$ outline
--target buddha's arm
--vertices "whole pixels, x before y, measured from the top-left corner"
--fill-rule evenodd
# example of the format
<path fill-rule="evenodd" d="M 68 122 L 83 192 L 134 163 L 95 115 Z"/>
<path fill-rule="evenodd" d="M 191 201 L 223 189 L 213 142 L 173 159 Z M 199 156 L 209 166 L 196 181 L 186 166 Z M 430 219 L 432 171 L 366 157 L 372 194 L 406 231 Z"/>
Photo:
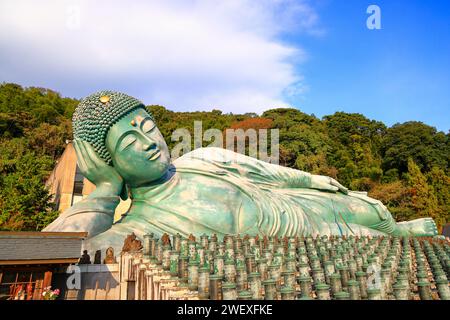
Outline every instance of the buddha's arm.
<path fill-rule="evenodd" d="M 246 162 L 241 165 L 248 168 L 248 170 L 244 171 L 246 176 L 253 181 L 261 183 L 266 183 L 284 188 L 311 188 L 313 175 L 306 172 L 261 161 L 247 156 Z"/>
<path fill-rule="evenodd" d="M 311 174 L 303 171 L 269 163 L 228 150 L 219 148 L 201 148 L 193 151 L 182 157 L 187 161 L 191 158 L 198 159 L 209 162 L 229 172 L 232 172 L 242 177 L 248 178 L 251 182 L 270 187 L 289 188 L 310 188 L 335 192 L 340 191 L 347 193 L 347 189 L 341 185 L 335 180 L 329 177 Z"/>
<path fill-rule="evenodd" d="M 77 156 L 77 162 L 81 171 L 85 177 L 96 185 L 96 189 L 85 199 L 77 203 L 60 215 L 57 219 L 44 229 L 44 231 L 69 231 L 88 232 L 88 237 L 92 237 L 110 228 L 113 223 L 115 209 L 120 201 L 119 197 L 123 187 L 123 180 L 113 167 L 106 164 L 98 155 L 89 143 L 79 140 L 74 140 L 74 146 Z"/>
<path fill-rule="evenodd" d="M 312 174 L 299 170 L 268 163 L 252 158 L 248 157 L 252 163 L 252 167 L 256 167 L 261 170 L 256 171 L 252 170 L 249 171 L 249 175 L 254 179 L 265 179 L 277 184 L 279 187 L 288 188 L 308 188 L 334 192 L 340 191 L 347 194 L 349 190 L 343 186 L 333 178 L 326 176 Z"/>
<path fill-rule="evenodd" d="M 88 232 L 88 237 L 92 237 L 109 229 L 113 223 L 115 209 L 119 203 L 120 199 L 116 192 L 112 191 L 110 187 L 100 186 L 86 198 L 77 203 L 63 213 L 42 231 Z"/>

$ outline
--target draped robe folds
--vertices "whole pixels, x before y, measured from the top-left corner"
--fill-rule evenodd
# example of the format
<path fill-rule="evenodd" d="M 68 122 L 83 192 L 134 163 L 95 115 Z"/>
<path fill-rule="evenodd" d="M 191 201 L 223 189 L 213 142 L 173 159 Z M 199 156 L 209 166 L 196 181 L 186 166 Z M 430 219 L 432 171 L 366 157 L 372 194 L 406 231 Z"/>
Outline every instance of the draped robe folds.
<path fill-rule="evenodd" d="M 272 236 L 319 235 L 375 235 L 392 233 L 396 223 L 387 209 L 380 201 L 370 198 L 364 193 L 350 191 L 348 194 L 311 189 L 311 174 L 301 171 L 268 163 L 224 149 L 216 148 L 199 148 L 173 161 L 170 179 L 154 186 L 131 189 L 132 205 L 127 213 L 107 230 L 89 238 L 85 243 L 86 249 L 91 250 L 105 249 L 110 246 L 119 252 L 126 236 L 133 231 L 141 240 L 144 234 L 152 232 L 156 235 L 179 233 L 184 236 L 216 233 L 220 238 L 226 234 L 256 234 Z M 82 214 L 99 212 L 111 216 L 119 200 L 115 198 L 87 199 L 69 209 L 48 227 L 46 231 L 75 231 L 70 226 L 70 221 L 80 219 Z M 82 231 L 83 223 L 78 223 L 77 231 Z"/>

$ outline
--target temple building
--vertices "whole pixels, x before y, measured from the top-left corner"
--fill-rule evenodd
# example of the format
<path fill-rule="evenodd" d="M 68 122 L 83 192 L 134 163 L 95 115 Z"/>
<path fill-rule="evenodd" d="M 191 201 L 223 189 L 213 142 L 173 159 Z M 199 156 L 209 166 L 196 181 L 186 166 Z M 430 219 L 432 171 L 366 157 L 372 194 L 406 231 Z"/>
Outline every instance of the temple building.
<path fill-rule="evenodd" d="M 53 276 L 56 271 L 61 268 L 65 268 L 79 261 L 82 245 L 82 241 L 88 233 L 68 232 L 0 232 L 0 300 L 41 300 L 44 288 L 52 285 Z"/>

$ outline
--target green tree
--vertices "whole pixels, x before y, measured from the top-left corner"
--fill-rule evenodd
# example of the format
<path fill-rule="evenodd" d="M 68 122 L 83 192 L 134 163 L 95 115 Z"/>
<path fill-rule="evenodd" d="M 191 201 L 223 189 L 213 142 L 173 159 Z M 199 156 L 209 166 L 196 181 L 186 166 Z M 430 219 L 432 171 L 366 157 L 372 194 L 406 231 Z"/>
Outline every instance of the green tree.
<path fill-rule="evenodd" d="M 51 196 L 45 186 L 45 178 L 52 167 L 54 163 L 50 157 L 36 157 L 34 153 L 27 150 L 22 146 L 20 149 L 24 152 L 21 156 L 17 157 L 6 150 L 3 142 L 0 150 L 1 154 L 0 163 L 1 163 L 0 194 L 0 230 L 40 230 L 57 217 L 58 213 L 51 209 Z M 21 141 L 17 144 L 20 148 Z"/>
<path fill-rule="evenodd" d="M 329 167 L 326 158 L 329 151 L 331 142 L 328 135 L 326 126 L 317 118 L 292 108 L 280 108 L 268 110 L 264 112 L 262 117 L 272 119 L 272 128 L 279 128 L 280 152 L 280 164 L 291 167 L 315 173 L 333 172 L 333 169 Z"/>
<path fill-rule="evenodd" d="M 432 187 L 437 198 L 438 212 L 435 218 L 437 223 L 439 227 L 441 227 L 450 221 L 450 176 L 446 175 L 444 170 L 437 167 L 433 167 L 432 169 L 426 176 L 428 184 Z"/>
<path fill-rule="evenodd" d="M 386 131 L 386 126 L 381 122 L 369 119 L 358 113 L 354 113 L 336 112 L 335 114 L 324 117 L 324 122 L 328 129 L 328 133 L 332 141 L 331 150 L 328 154 L 328 161 L 330 165 L 336 167 L 338 172 L 338 179 L 351 188 L 355 189 L 364 186 L 363 190 L 370 187 L 373 183 L 380 180 L 382 176 L 380 148 L 383 137 Z"/>
<path fill-rule="evenodd" d="M 383 162 L 383 168 L 385 171 L 396 168 L 400 174 L 404 173 L 408 171 L 408 159 L 412 158 L 417 165 L 425 172 L 429 172 L 433 166 L 448 170 L 450 150 L 449 149 L 449 136 L 441 132 L 437 132 L 435 128 L 422 123 L 413 121 L 395 125 L 391 128 L 389 128 L 383 142 L 382 148 Z"/>
<path fill-rule="evenodd" d="M 58 125 L 53 125 L 45 122 L 41 124 L 37 127 L 27 131 L 26 136 L 31 150 L 35 151 L 37 155 L 45 155 L 50 156 L 53 160 L 57 160 L 58 156 L 61 155 L 64 150 L 66 144 L 66 140 L 72 139 L 72 132 L 70 122 L 71 121 L 67 120 Z"/>
<path fill-rule="evenodd" d="M 410 158 L 408 161 L 408 171 L 405 175 L 405 180 L 408 191 L 408 196 L 406 197 L 413 214 L 408 220 L 423 217 L 431 217 L 437 222 L 441 221 L 438 216 L 439 211 L 438 200 L 434 191 L 433 187 L 429 185 L 426 176 L 421 171 L 418 165 Z"/>

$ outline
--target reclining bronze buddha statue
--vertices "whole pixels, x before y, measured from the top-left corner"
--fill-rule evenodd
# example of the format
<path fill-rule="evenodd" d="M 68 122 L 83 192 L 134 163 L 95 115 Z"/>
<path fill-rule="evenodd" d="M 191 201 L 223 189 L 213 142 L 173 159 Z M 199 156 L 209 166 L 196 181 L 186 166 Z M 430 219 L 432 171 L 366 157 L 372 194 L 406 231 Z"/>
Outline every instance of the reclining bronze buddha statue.
<path fill-rule="evenodd" d="M 121 93 L 109 91 L 102 91 L 91 95 L 81 101 L 73 116 L 74 144 L 80 169 L 85 177 L 96 185 L 96 189 L 86 198 L 72 206 L 47 227 L 43 231 L 88 231 L 88 238 L 85 244 L 87 248 L 104 249 L 111 246 L 119 250 L 125 237 L 133 232 L 140 238 L 147 233 L 158 235 L 179 233 L 184 236 L 216 233 L 220 237 L 229 234 L 255 234 L 271 236 L 320 235 L 370 235 L 433 236 L 437 234 L 436 225 L 430 217 L 406 222 L 396 222 L 387 208 L 379 201 L 368 197 L 365 193 L 350 191 L 332 178 L 313 174 L 265 162 L 221 148 L 200 148 L 171 161 L 168 147 L 151 114 L 139 100 Z M 120 198 L 131 197 L 131 206 L 126 214 L 114 224 L 113 217 Z"/>

